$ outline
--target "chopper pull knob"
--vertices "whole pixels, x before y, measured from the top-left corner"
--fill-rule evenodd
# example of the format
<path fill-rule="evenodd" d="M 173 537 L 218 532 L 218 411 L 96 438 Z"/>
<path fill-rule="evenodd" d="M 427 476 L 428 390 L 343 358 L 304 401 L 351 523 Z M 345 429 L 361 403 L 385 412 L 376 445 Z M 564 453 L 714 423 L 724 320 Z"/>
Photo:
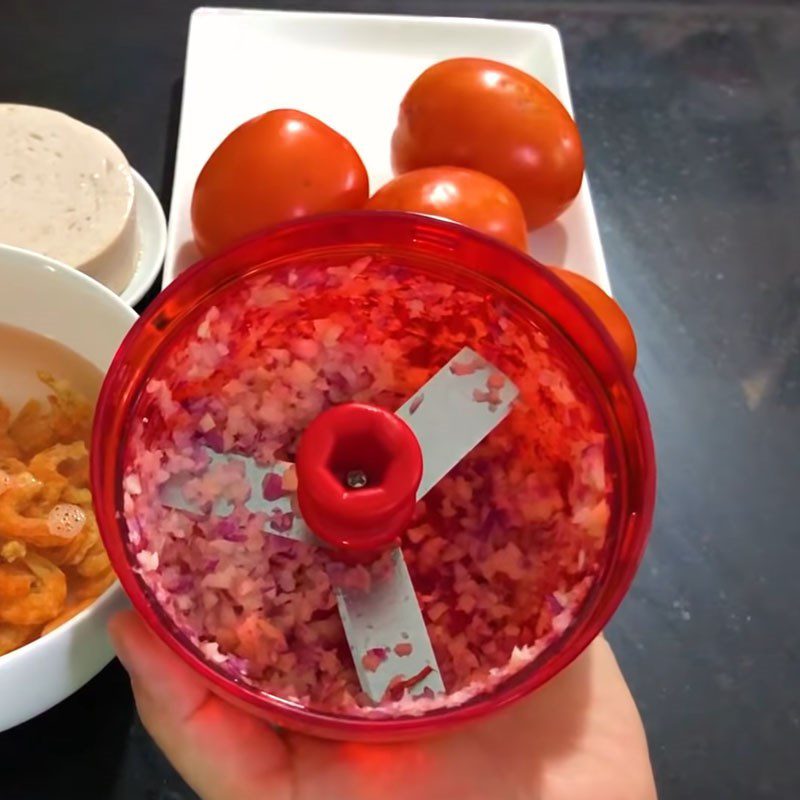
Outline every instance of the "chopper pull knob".
<path fill-rule="evenodd" d="M 330 408 L 321 414 L 310 424 L 301 437 L 297 453 L 298 502 L 303 519 L 314 534 L 337 550 L 357 554 L 378 553 L 392 546 L 409 525 L 415 508 L 417 491 L 422 477 L 422 453 L 416 437 L 407 423 L 385 408 L 359 403 L 347 403 Z"/>

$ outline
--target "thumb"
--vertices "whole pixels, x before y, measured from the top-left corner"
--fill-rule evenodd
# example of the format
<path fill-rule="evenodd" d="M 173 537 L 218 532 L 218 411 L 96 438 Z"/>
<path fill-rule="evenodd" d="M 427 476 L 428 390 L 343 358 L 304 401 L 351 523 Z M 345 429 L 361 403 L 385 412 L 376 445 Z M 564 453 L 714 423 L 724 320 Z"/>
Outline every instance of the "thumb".
<path fill-rule="evenodd" d="M 288 751 L 282 739 L 266 724 L 226 703 L 211 693 L 197 675 L 148 630 L 134 611 L 124 611 L 115 616 L 109 624 L 109 632 L 120 661 L 129 673 L 139 715 L 145 727 L 179 773 L 204 800 L 252 800 L 268 797 L 272 800 L 290 800 L 292 793 L 292 775 Z"/>

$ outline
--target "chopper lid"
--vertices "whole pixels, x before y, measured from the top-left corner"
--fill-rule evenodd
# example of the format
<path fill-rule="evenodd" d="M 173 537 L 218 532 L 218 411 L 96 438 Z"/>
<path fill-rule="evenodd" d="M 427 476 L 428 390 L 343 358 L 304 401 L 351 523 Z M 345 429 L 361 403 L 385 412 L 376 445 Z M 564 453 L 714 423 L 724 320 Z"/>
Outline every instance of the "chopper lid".
<path fill-rule="evenodd" d="M 165 301 L 167 333 L 126 399 L 128 443 L 122 462 L 126 552 L 141 586 L 182 641 L 229 680 L 316 711 L 349 716 L 410 715 L 457 707 L 509 681 L 559 638 L 575 618 L 603 568 L 609 536 L 621 509 L 611 476 L 620 472 L 615 438 L 596 378 L 548 319 L 503 287 L 389 247 L 368 244 L 351 251 L 295 253 L 282 264 L 250 262 L 222 286 L 210 289 L 187 313 Z M 346 530 L 367 519 L 368 542 L 354 545 Z M 362 416 L 379 419 L 376 436 L 365 436 Z"/>

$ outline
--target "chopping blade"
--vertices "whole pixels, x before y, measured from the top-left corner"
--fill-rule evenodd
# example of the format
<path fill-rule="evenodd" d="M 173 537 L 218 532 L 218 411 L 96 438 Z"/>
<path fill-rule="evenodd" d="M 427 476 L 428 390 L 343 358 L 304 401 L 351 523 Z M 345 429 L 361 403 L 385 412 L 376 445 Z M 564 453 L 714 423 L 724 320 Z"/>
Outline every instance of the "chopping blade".
<path fill-rule="evenodd" d="M 264 488 L 271 476 L 281 481 L 286 472 L 294 466 L 291 462 L 278 461 L 265 467 L 258 465 L 254 459 L 233 454 L 221 454 L 207 447 L 202 447 L 203 453 L 208 459 L 208 465 L 204 470 L 205 475 L 229 467 L 236 469 L 238 477 L 245 479 L 251 490 L 249 498 L 242 503 L 249 512 L 267 514 L 264 532 L 320 546 L 320 542 L 307 527 L 292 505 L 292 493 L 287 491 L 267 500 Z M 180 473 L 170 478 L 161 488 L 161 502 L 167 507 L 196 514 L 201 513 L 212 513 L 221 519 L 229 516 L 235 509 L 234 503 L 222 496 L 206 503 L 194 490 L 199 475 Z"/>
<path fill-rule="evenodd" d="M 417 598 L 400 547 L 393 548 L 390 555 L 391 568 L 374 580 L 369 589 L 337 588 L 335 592 L 342 622 L 363 691 L 377 704 L 390 686 L 398 680 L 413 697 L 428 691 L 439 693 L 445 689 Z M 413 430 L 422 451 L 423 475 L 417 494 L 418 501 L 505 418 L 519 392 L 511 380 L 469 348 L 463 348 L 395 413 Z M 252 458 L 221 454 L 204 447 L 209 462 L 199 473 L 174 475 L 160 490 L 164 506 L 193 513 L 212 513 L 224 518 L 234 511 L 234 502 L 223 497 L 205 498 L 198 491 L 200 475 L 234 469 L 238 478 L 244 477 L 251 490 L 243 505 L 251 512 L 266 514 L 265 533 L 280 535 L 319 546 L 326 546 L 306 526 L 292 502 L 292 492 L 274 492 L 276 484 L 293 465 L 283 461 L 262 468 Z"/>
<path fill-rule="evenodd" d="M 445 690 L 421 611 L 401 549 L 397 547 L 390 552 L 391 568 L 388 573 L 374 580 L 368 591 L 349 588 L 336 589 L 338 606 L 356 670 L 363 690 L 374 702 L 378 702 L 385 694 L 394 678 L 401 678 L 408 683 L 408 690 L 414 697 L 428 689 L 437 694 Z"/>
<path fill-rule="evenodd" d="M 519 393 L 515 383 L 469 348 L 465 347 L 441 369 L 405 403 L 395 412 L 414 432 L 423 454 L 423 474 L 417 495 L 419 500 L 434 486 L 505 418 Z"/>

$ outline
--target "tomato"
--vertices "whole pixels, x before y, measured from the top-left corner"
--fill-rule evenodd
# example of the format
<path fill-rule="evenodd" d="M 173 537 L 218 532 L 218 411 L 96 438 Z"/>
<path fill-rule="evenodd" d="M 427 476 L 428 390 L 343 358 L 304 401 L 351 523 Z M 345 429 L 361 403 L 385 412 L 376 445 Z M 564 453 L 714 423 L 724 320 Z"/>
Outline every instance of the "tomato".
<path fill-rule="evenodd" d="M 483 232 L 527 252 L 527 234 L 524 216 L 518 200 L 510 190 L 494 178 L 472 170 L 452 167 L 434 167 L 408 172 L 392 180 L 373 195 L 366 207 L 372 209 L 410 211 L 449 219 Z"/>
<path fill-rule="evenodd" d="M 556 275 L 570 287 L 589 306 L 604 325 L 621 352 L 624 361 L 631 371 L 635 368 L 637 357 L 637 346 L 633 329 L 626 315 L 618 303 L 592 281 L 578 274 L 562 268 L 550 267 Z"/>
<path fill-rule="evenodd" d="M 576 124 L 559 100 L 541 83 L 526 73 L 501 63 L 477 58 L 457 58 L 436 64 L 421 74 L 412 85 L 402 101 L 392 143 L 392 160 L 396 172 L 401 173 L 429 166 L 459 166 L 474 169 L 492 176 L 510 188 L 519 197 L 529 228 L 536 228 L 551 222 L 572 202 L 580 189 L 584 168 L 582 145 Z"/>
<path fill-rule="evenodd" d="M 247 121 L 227 136 L 210 157 L 198 177 L 192 198 L 191 215 L 195 239 L 200 251 L 207 256 L 218 252 L 237 240 L 270 225 L 294 218 L 323 212 L 361 208 L 368 198 L 368 178 L 364 165 L 353 147 L 346 139 L 316 118 L 297 110 L 274 110 Z"/>

